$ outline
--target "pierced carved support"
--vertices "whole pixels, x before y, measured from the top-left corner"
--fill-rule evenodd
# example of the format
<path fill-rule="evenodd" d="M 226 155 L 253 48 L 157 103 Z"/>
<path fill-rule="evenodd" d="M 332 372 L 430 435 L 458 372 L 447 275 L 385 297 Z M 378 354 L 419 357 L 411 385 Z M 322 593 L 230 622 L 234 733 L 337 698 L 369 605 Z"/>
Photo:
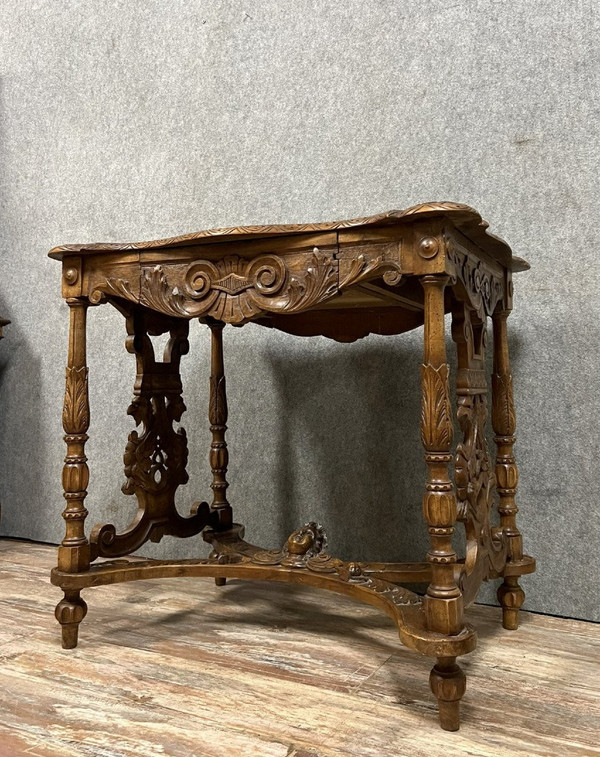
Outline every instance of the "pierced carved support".
<path fill-rule="evenodd" d="M 186 408 L 181 395 L 182 387 L 179 371 L 180 357 L 190 349 L 187 340 L 189 321 L 166 318 L 138 307 L 132 307 L 127 318 L 127 349 L 137 358 L 137 375 L 134 388 L 134 397 L 128 411 L 142 431 L 133 430 L 129 435 L 124 457 L 126 481 L 122 488 L 124 494 L 137 496 L 138 512 L 127 528 L 119 534 L 113 524 L 98 524 L 91 533 L 92 557 L 115 557 L 130 554 L 143 545 L 148 539 L 158 542 L 165 535 L 185 537 L 199 533 L 209 520 L 208 503 L 196 503 L 190 517 L 182 517 L 176 510 L 174 499 L 177 488 L 188 481 L 186 467 L 188 454 L 186 434 L 183 427 L 176 431 L 172 426 L 180 420 Z M 171 334 L 162 360 L 157 360 L 149 336 L 165 333 Z"/>
<path fill-rule="evenodd" d="M 429 629 L 444 634 L 458 634 L 463 627 L 463 599 L 454 574 L 457 557 L 452 545 L 452 536 L 457 516 L 457 508 L 453 484 L 449 478 L 448 466 L 452 459 L 450 452 L 453 434 L 449 384 L 449 367 L 446 361 L 444 318 L 444 290 L 449 278 L 444 275 L 428 275 L 421 279 L 425 295 L 424 363 L 421 368 L 422 377 L 421 437 L 428 469 L 428 479 L 423 501 L 423 510 L 429 533 L 431 546 L 427 556 L 432 568 L 432 578 L 427 589 L 424 605 Z"/>
<path fill-rule="evenodd" d="M 475 600 L 482 582 L 502 574 L 507 554 L 507 544 L 501 527 L 493 527 L 490 518 L 493 502 L 495 480 L 486 437 L 487 415 L 487 385 L 485 360 L 486 324 L 468 304 L 456 301 L 453 310 L 452 334 L 457 347 L 458 366 L 457 379 L 458 413 L 457 418 L 464 437 L 456 447 L 455 476 L 458 506 L 458 519 L 464 523 L 466 534 L 466 556 L 460 582 L 465 604 L 469 605 Z"/>
<path fill-rule="evenodd" d="M 494 353 L 492 384 L 493 391 L 492 420 L 497 450 L 495 469 L 499 499 L 498 509 L 503 530 L 508 542 L 508 567 L 523 564 L 523 551 L 522 538 L 516 522 L 518 508 L 515 501 L 518 481 L 518 470 L 513 451 L 515 440 L 516 422 L 508 348 L 507 327 L 508 310 L 497 310 L 493 317 Z M 524 601 L 525 595 L 518 582 L 520 573 L 509 575 L 505 575 L 504 581 L 498 591 L 498 599 L 503 609 L 503 626 L 512 631 L 518 627 L 518 612 Z"/>

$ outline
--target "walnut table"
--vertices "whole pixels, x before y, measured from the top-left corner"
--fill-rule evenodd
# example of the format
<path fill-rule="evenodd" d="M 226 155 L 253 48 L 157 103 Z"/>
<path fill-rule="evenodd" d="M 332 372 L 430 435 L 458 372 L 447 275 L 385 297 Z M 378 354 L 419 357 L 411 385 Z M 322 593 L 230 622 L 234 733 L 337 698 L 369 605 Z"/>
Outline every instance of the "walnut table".
<path fill-rule="evenodd" d="M 439 704 L 441 728 L 456 730 L 459 724 L 459 701 L 465 690 L 465 677 L 455 658 L 475 649 L 476 632 L 463 618 L 464 606 L 474 601 L 483 580 L 502 578 L 498 593 L 505 629 L 516 629 L 524 594 L 517 579 L 535 569 L 534 559 L 523 555 L 515 502 L 518 473 L 513 454 L 515 419 L 507 340 L 507 320 L 512 304 L 512 273 L 529 267 L 502 241 L 486 232 L 487 224 L 468 205 L 432 203 L 368 218 L 333 223 L 226 228 L 144 243 L 71 245 L 54 248 L 49 256 L 62 261 L 62 292 L 70 311 L 69 349 L 63 417 L 67 455 L 63 472 L 66 532 L 51 580 L 65 592 L 56 610 L 65 649 L 77 646 L 78 627 L 88 609 L 79 592 L 85 588 L 139 579 L 179 576 L 213 577 L 220 586 L 229 578 L 272 580 L 304 584 L 337 592 L 381 608 L 396 622 L 402 644 L 436 659 L 429 681 Z M 234 522 L 227 496 L 226 396 L 222 337 L 224 325 L 252 322 L 298 335 L 320 335 L 349 343 L 370 333 L 396 335 L 424 324 L 424 357 L 422 366 L 421 436 L 428 472 L 424 485 L 423 512 L 431 544 L 424 563 L 344 562 L 325 552 L 326 540 L 322 527 L 312 521 L 294 532 L 280 550 L 263 550 L 244 541 L 244 527 Z M 87 307 L 109 302 L 125 316 L 128 351 L 136 357 L 137 370 L 133 400 L 128 411 L 141 430 L 130 432 L 124 455 L 126 481 L 122 491 L 137 498 L 138 510 L 127 529 L 118 533 L 112 524 L 97 524 L 87 537 L 84 527 L 88 469 L 84 452 L 89 421 L 86 321 Z M 174 428 L 185 410 L 179 366 L 188 349 L 189 322 L 196 317 L 211 331 L 211 366 L 209 416 L 211 434 L 212 502 L 196 501 L 187 517 L 177 513 L 174 502 L 176 489 L 188 481 L 186 431 Z M 200 533 L 213 546 L 209 558 L 165 561 L 127 558 L 149 540 L 158 541 L 164 536 L 188 537 Z M 488 317 L 493 325 L 492 422 L 496 451 L 494 468 L 486 442 L 487 392 L 485 349 Z M 445 338 L 445 313 L 450 313 L 458 363 L 456 377 L 458 441 L 453 449 L 454 425 Z M 466 531 L 466 555 L 458 558 L 451 542 L 457 520 Z M 150 336 L 170 334 L 163 356 L 155 354 Z M 401 583 L 424 583 L 423 597 L 402 587 Z M 492 523 L 494 508 L 499 512 L 497 525 Z"/>

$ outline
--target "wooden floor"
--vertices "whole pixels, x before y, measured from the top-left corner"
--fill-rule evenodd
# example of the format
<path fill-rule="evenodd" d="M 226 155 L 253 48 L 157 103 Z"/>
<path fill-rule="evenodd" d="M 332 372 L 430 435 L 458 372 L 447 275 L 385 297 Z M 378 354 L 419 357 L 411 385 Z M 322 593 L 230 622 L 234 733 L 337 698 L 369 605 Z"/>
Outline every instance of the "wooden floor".
<path fill-rule="evenodd" d="M 461 731 L 453 734 L 439 730 L 434 702 L 428 688 L 429 660 L 401 647 L 391 621 L 376 610 L 325 592 L 276 584 L 233 581 L 222 589 L 205 579 L 166 579 L 91 589 L 85 593 L 90 612 L 82 625 L 78 650 L 62 651 L 53 611 L 60 594 L 47 580 L 56 552 L 50 547 L 2 539 L 0 543 L 0 756 L 180 757 L 421 757 L 549 755 L 600 755 L 600 625 L 523 613 L 523 624 L 517 632 L 502 631 L 497 608 L 475 607 L 468 614 L 481 633 L 477 651 L 462 659 L 468 678 Z"/>

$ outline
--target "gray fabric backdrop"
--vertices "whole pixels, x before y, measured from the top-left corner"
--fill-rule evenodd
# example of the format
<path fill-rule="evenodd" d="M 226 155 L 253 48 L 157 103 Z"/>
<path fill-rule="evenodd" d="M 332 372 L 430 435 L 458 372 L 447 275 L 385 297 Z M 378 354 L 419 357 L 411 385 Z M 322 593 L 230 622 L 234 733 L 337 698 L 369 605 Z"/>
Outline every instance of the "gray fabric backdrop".
<path fill-rule="evenodd" d="M 524 580 L 528 609 L 598 620 L 597 432 L 599 312 L 596 232 L 598 228 L 598 93 L 600 9 L 597 2 L 445 0 L 229 1 L 173 0 L 169 2 L 6 0 L 1 4 L 0 178 L 0 314 L 13 320 L 0 347 L 0 492 L 3 534 L 54 542 L 62 537 L 60 470 L 64 453 L 60 425 L 68 310 L 60 298 L 59 265 L 45 256 L 55 243 L 161 237 L 217 225 L 334 220 L 442 198 L 474 205 L 533 267 L 517 278 L 511 341 L 518 407 L 521 523 L 527 551 L 539 559 L 539 573 Z M 230 497 L 252 540 L 275 547 L 297 525 L 314 516 L 329 528 L 332 551 L 345 558 L 422 558 L 427 545 L 419 507 L 424 475 L 418 439 L 418 371 L 421 334 L 368 338 L 351 346 L 297 338 L 250 326 L 225 333 L 230 403 Z M 109 519 L 123 525 L 136 507 L 121 491 L 123 446 L 133 422 L 126 416 L 135 362 L 125 351 L 122 317 L 107 306 L 90 311 L 90 522 Z M 183 359 L 191 480 L 178 497 L 184 512 L 194 499 L 208 497 L 207 328 L 192 323 L 192 353 Z M 166 539 L 146 553 L 163 556 L 193 556 L 205 551 L 200 537 L 184 542 Z"/>

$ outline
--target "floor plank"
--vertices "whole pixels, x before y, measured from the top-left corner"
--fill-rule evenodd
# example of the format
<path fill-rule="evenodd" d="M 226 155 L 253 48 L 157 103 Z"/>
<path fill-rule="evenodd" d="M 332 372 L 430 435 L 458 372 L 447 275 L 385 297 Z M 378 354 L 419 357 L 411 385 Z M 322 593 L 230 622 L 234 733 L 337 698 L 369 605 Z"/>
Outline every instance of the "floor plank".
<path fill-rule="evenodd" d="M 55 560 L 55 548 L 10 540 L 0 542 L 0 757 L 166 757 L 377 757 L 532 756 L 600 757 L 600 625 L 524 613 L 522 625 L 515 633 L 501 629 L 498 608 L 475 606 L 468 615 L 481 634 L 477 651 L 461 660 L 468 677 L 461 731 L 451 735 L 437 727 L 436 706 L 427 684 L 431 661 L 400 646 L 393 624 L 377 610 L 325 592 L 296 586 L 232 581 L 218 589 L 211 580 L 167 579 L 96 588 L 84 593 L 91 610 L 82 625 L 78 650 L 61 650 L 53 609 L 61 594 L 49 584 L 48 573 Z"/>

